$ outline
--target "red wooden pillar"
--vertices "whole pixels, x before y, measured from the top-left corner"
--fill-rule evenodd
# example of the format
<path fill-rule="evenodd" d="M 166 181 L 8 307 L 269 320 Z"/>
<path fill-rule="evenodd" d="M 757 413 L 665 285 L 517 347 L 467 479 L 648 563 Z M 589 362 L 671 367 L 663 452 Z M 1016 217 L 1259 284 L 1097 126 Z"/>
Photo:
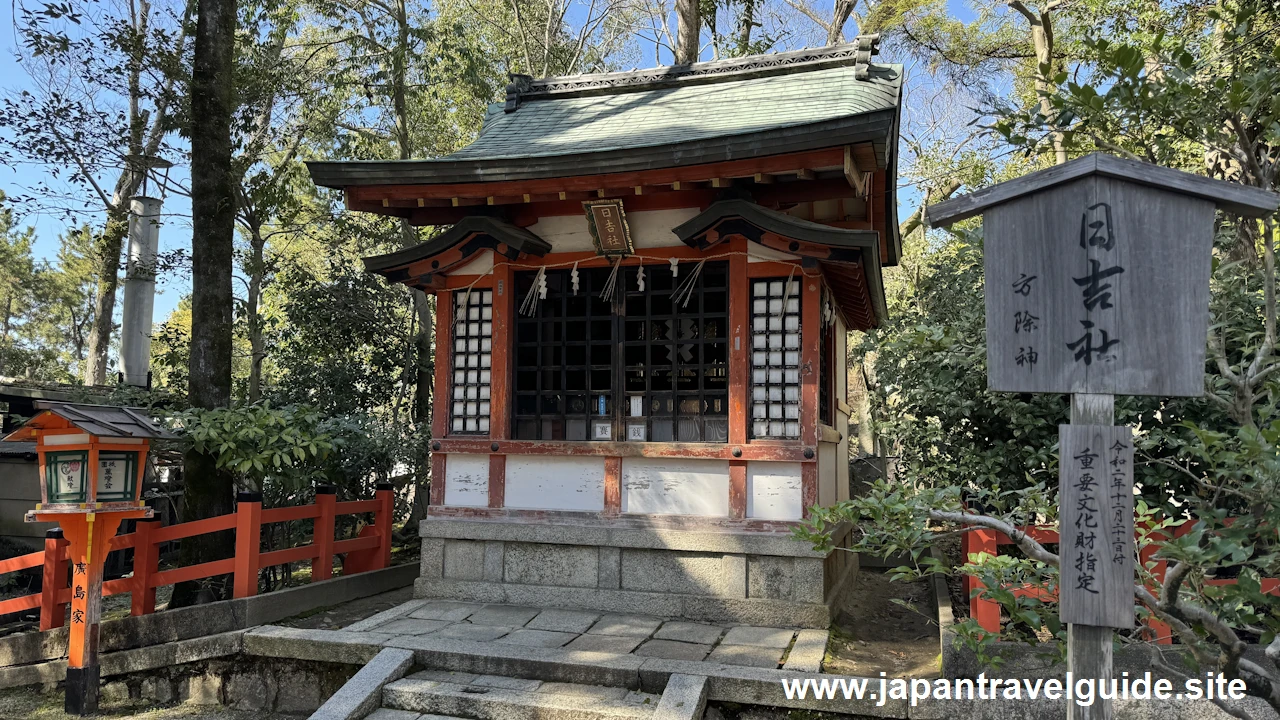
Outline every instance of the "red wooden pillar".
<path fill-rule="evenodd" d="M 378 504 L 378 509 L 375 514 L 375 527 L 380 539 L 379 549 L 371 569 L 381 569 L 389 567 L 391 563 L 392 540 L 395 500 L 394 486 L 389 483 L 379 483 L 376 487 L 375 498 Z"/>
<path fill-rule="evenodd" d="M 604 486 L 604 514 L 615 516 L 621 514 L 621 471 L 622 457 L 605 457 Z"/>
<path fill-rule="evenodd" d="M 61 590 L 66 589 L 68 564 L 67 555 L 68 541 L 64 539 L 63 531 L 59 527 L 46 531 L 41 596 L 40 630 L 44 631 L 64 626 L 67 604 L 58 602 L 58 596 Z"/>
<path fill-rule="evenodd" d="M 1157 644 L 1167 645 L 1172 643 L 1172 628 L 1167 624 L 1159 620 L 1153 615 L 1146 623 L 1152 633 Z M 1154 542 L 1150 542 L 1139 550 L 1139 564 L 1144 570 L 1148 563 L 1153 561 L 1153 557 L 1158 548 Z M 1163 583 L 1167 572 L 1167 560 L 1155 560 L 1151 573 Z M 1157 588 L 1148 585 L 1148 589 L 1159 597 L 1159 592 Z M 1162 532 L 1151 536 L 1152 541 L 1165 536 Z"/>
<path fill-rule="evenodd" d="M 98 655 L 103 566 L 110 540 L 115 534 L 121 521 L 131 514 L 135 519 L 141 512 L 108 512 L 70 515 L 61 523 L 69 541 L 72 572 L 71 612 L 64 708 L 68 714 L 86 715 L 97 712 L 100 671 Z"/>
<path fill-rule="evenodd" d="M 511 355 L 513 351 L 512 320 L 515 311 L 514 298 L 514 274 L 511 265 L 504 263 L 493 268 L 492 340 L 490 400 L 490 436 L 496 448 L 498 442 L 510 438 L 511 380 Z M 505 503 L 506 456 L 495 453 L 490 456 L 488 487 L 488 508 L 503 508 Z"/>
<path fill-rule="evenodd" d="M 312 581 L 326 580 L 332 578 L 333 554 L 335 531 L 336 503 L 336 488 L 329 485 L 321 485 L 316 487 L 316 503 L 319 513 L 313 524 L 313 542 L 318 554 L 312 561 Z"/>
<path fill-rule="evenodd" d="M 818 434 L 819 383 L 821 316 L 821 278 L 815 262 L 805 258 L 802 271 L 796 279 L 800 283 L 801 317 L 801 365 L 800 440 L 806 451 L 806 461 L 801 464 L 802 507 L 805 518 L 809 517 L 811 508 L 818 503 L 818 465 L 816 461 Z"/>
<path fill-rule="evenodd" d="M 1000 608 L 997 602 L 974 596 L 974 592 L 984 587 L 977 577 L 970 575 L 967 579 L 967 589 L 970 595 L 970 615 L 981 627 L 989 632 L 1000 632 Z M 970 555 L 983 553 L 995 556 L 998 552 L 997 534 L 995 530 L 977 528 L 969 531 L 962 536 L 967 541 L 967 549 L 962 542 L 966 563 Z"/>
<path fill-rule="evenodd" d="M 452 333 L 454 293 L 450 291 L 439 291 L 436 295 L 436 335 L 434 365 L 435 370 L 432 412 L 432 430 L 431 479 L 429 493 L 429 505 L 443 505 L 445 498 L 445 470 L 446 456 L 440 453 L 438 441 L 447 435 L 450 411 L 451 366 L 453 338 Z"/>
<path fill-rule="evenodd" d="M 262 494 L 254 492 L 240 492 L 237 497 L 236 520 L 236 545 L 233 596 L 239 598 L 256 595 L 258 588 L 259 562 L 261 543 L 260 533 L 262 508 Z M 328 537 L 333 538 L 332 530 Z"/>
<path fill-rule="evenodd" d="M 134 533 L 135 537 L 131 597 L 131 615 L 138 616 L 155 612 L 156 589 L 152 584 L 152 576 L 158 569 L 158 550 L 152 535 L 160 526 L 161 518 L 141 518 L 136 521 Z"/>
<path fill-rule="evenodd" d="M 746 240 L 739 238 L 730 241 L 730 247 L 734 252 L 729 261 L 729 419 L 728 440 L 731 447 L 739 447 L 747 444 L 749 415 L 751 331 L 750 333 L 750 305 L 751 283 L 747 273 Z M 729 502 L 730 518 L 745 519 L 747 508 L 747 465 L 745 461 L 731 460 L 729 464 Z"/>

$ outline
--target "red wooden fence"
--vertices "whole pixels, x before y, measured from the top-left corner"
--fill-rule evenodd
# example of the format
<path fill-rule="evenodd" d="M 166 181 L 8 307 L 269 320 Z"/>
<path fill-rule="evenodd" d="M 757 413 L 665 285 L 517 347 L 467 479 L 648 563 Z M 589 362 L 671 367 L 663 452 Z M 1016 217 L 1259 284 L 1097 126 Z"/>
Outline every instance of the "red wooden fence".
<path fill-rule="evenodd" d="M 1000 632 L 1000 606 L 998 602 L 980 597 L 974 597 L 973 593 L 984 586 L 976 576 L 968 575 L 965 586 L 970 596 L 970 616 L 984 629 L 990 632 Z M 983 528 L 974 528 L 961 536 L 961 552 L 966 561 L 975 553 L 985 553 L 997 557 L 1000 545 L 1014 545 L 1013 540 L 1003 533 Z M 1041 544 L 1055 544 L 1059 542 L 1059 535 L 1056 529 L 1034 526 L 1020 526 L 1019 529 Z M 1172 632 L 1167 624 L 1153 618 L 1146 622 L 1157 644 L 1172 644 Z M 1050 600 L 1054 597 L 1043 589 L 1029 586 L 1012 589 L 1015 595 L 1039 597 Z M 1152 559 L 1158 548 L 1155 544 L 1149 543 L 1139 547 L 1139 561 L 1144 568 Z M 1261 592 L 1268 594 L 1280 594 L 1280 579 L 1264 577 L 1261 581 Z M 1153 575 L 1163 581 L 1168 564 L 1162 560 L 1154 560 Z M 1195 523 L 1185 522 L 1174 530 L 1175 538 L 1190 531 Z M 1236 579 L 1207 579 L 1205 584 L 1218 585 L 1234 584 Z"/>
<path fill-rule="evenodd" d="M 134 549 L 133 576 L 103 582 L 103 596 L 131 592 L 131 615 L 141 615 L 155 612 L 156 587 L 232 573 L 234 598 L 256 595 L 260 570 L 267 567 L 310 560 L 313 581 L 331 578 L 334 555 L 345 554 L 344 571 L 346 575 L 384 568 L 390 565 L 394 493 L 390 485 L 379 484 L 374 499 L 337 502 L 333 487 L 317 487 L 315 503 L 310 505 L 263 509 L 259 493 L 240 493 L 235 513 L 161 528 L 157 519 L 137 521 L 135 532 L 112 537 L 108 550 Z M 63 626 L 72 592 L 67 583 L 68 544 L 59 530 L 49 531 L 44 550 L 0 561 L 0 574 L 43 566 L 42 592 L 0 602 L 0 615 L 39 608 L 41 631 Z M 235 557 L 162 571 L 158 569 L 159 544 L 228 529 L 235 531 Z M 314 540 L 307 545 L 261 553 L 261 529 L 264 524 L 312 519 Z M 363 527 L 356 538 L 334 541 L 337 515 L 374 513 L 374 523 Z"/>

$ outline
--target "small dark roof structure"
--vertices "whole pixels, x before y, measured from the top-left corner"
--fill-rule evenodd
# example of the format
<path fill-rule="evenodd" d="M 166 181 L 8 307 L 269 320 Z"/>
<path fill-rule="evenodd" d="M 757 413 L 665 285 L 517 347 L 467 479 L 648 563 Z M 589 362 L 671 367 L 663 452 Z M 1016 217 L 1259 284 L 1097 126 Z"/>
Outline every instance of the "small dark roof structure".
<path fill-rule="evenodd" d="M 877 162 L 883 167 L 893 160 L 903 73 L 901 65 L 870 64 L 880 37 L 869 34 L 849 43 L 821 48 L 636 71 L 533 79 L 514 75 L 505 102 L 490 105 L 478 138 L 465 148 L 443 158 L 403 161 L 307 162 L 312 179 L 317 185 L 334 188 L 391 184 L 443 184 L 510 181 L 635 171 L 719 162 L 865 142 L 873 144 Z"/>
<path fill-rule="evenodd" d="M 0 442 L 0 457 L 14 457 L 29 460 L 35 460 L 37 457 L 37 443 L 28 441 L 14 441 L 12 442 Z"/>
<path fill-rule="evenodd" d="M 517 259 L 523 253 L 541 258 L 552 249 L 549 243 L 532 232 L 494 217 L 484 216 L 468 216 L 453 225 L 449 230 L 426 242 L 389 254 L 363 258 L 366 271 L 381 274 L 394 282 L 403 282 L 413 276 L 444 272 L 459 265 L 481 250 L 492 249 L 510 259 Z M 433 260 L 433 266 L 420 273 L 411 272 L 410 265 Z M 452 250 L 451 255 L 443 255 Z"/>
<path fill-rule="evenodd" d="M 1249 217 L 1258 217 L 1275 211 L 1280 203 L 1280 196 L 1262 189 L 1204 177 L 1152 164 L 1094 152 L 1078 159 L 929 206 L 925 213 L 931 226 L 946 226 L 979 215 L 986 209 L 1025 195 L 1088 176 L 1108 177 L 1213 201 L 1222 210 Z"/>
<path fill-rule="evenodd" d="M 683 243 L 700 250 L 705 250 L 727 234 L 740 234 L 752 241 L 800 256 L 808 263 L 816 263 L 825 277 L 846 324 L 850 329 L 869 330 L 888 320 L 881 273 L 879 233 L 874 231 L 839 228 L 810 221 L 767 208 L 745 199 L 729 199 L 715 202 L 698 215 L 672 230 Z M 717 240 L 709 235 L 714 229 Z"/>
<path fill-rule="evenodd" d="M 156 424 L 138 408 L 56 402 L 36 402 L 36 409 L 42 411 L 15 431 L 2 439 L 6 442 L 32 440 L 37 436 L 36 431 L 51 426 L 63 426 L 64 422 L 57 422 L 56 417 L 94 436 L 113 438 L 176 439 L 177 436 Z"/>

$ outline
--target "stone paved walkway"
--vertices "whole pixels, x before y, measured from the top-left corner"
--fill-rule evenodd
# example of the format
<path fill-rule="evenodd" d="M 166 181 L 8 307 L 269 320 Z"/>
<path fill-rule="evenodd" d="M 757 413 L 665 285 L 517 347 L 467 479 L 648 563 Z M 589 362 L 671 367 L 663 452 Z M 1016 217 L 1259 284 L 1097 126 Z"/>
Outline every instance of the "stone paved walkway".
<path fill-rule="evenodd" d="M 829 631 L 747 626 L 730 627 L 649 616 L 421 599 L 405 603 L 344 628 L 348 631 L 364 631 L 407 636 L 426 636 L 567 650 L 601 652 L 678 660 L 715 662 L 734 665 L 812 672 L 820 670 L 828 639 Z"/>

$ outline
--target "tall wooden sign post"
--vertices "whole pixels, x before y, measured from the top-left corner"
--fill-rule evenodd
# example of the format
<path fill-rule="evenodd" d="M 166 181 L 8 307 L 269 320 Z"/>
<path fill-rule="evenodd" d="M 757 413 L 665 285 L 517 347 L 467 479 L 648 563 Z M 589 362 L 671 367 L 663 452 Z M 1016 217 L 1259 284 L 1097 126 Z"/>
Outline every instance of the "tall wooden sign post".
<path fill-rule="evenodd" d="M 98 645 L 103 570 L 109 543 L 123 520 L 150 518 L 153 512 L 140 499 L 150 440 L 175 437 L 149 420 L 140 409 L 61 403 L 36 403 L 39 413 L 3 441 L 36 440 L 39 461 L 42 502 L 26 515 L 27 522 L 57 522 L 69 542 L 71 575 L 68 653 L 64 707 L 67 713 L 81 716 L 97 713 L 99 684 Z M 46 584 L 59 579 L 45 576 Z"/>
<path fill-rule="evenodd" d="M 1252 218 L 1274 211 L 1279 199 L 1272 193 L 1142 163 L 1096 154 L 928 207 L 930 224 L 942 226 L 983 215 L 988 381 L 990 390 L 1072 394 L 1070 424 L 1060 426 L 1060 565 L 1059 594 L 1061 619 L 1068 624 L 1068 669 L 1075 678 L 1107 679 L 1112 675 L 1112 629 L 1131 629 L 1135 621 L 1135 575 L 1133 445 L 1130 428 L 1114 426 L 1114 395 L 1200 396 L 1203 391 L 1211 259 L 1215 208 Z M 1087 708 L 1068 703 L 1068 718 L 1113 718 L 1111 701 L 1100 701 Z"/>

